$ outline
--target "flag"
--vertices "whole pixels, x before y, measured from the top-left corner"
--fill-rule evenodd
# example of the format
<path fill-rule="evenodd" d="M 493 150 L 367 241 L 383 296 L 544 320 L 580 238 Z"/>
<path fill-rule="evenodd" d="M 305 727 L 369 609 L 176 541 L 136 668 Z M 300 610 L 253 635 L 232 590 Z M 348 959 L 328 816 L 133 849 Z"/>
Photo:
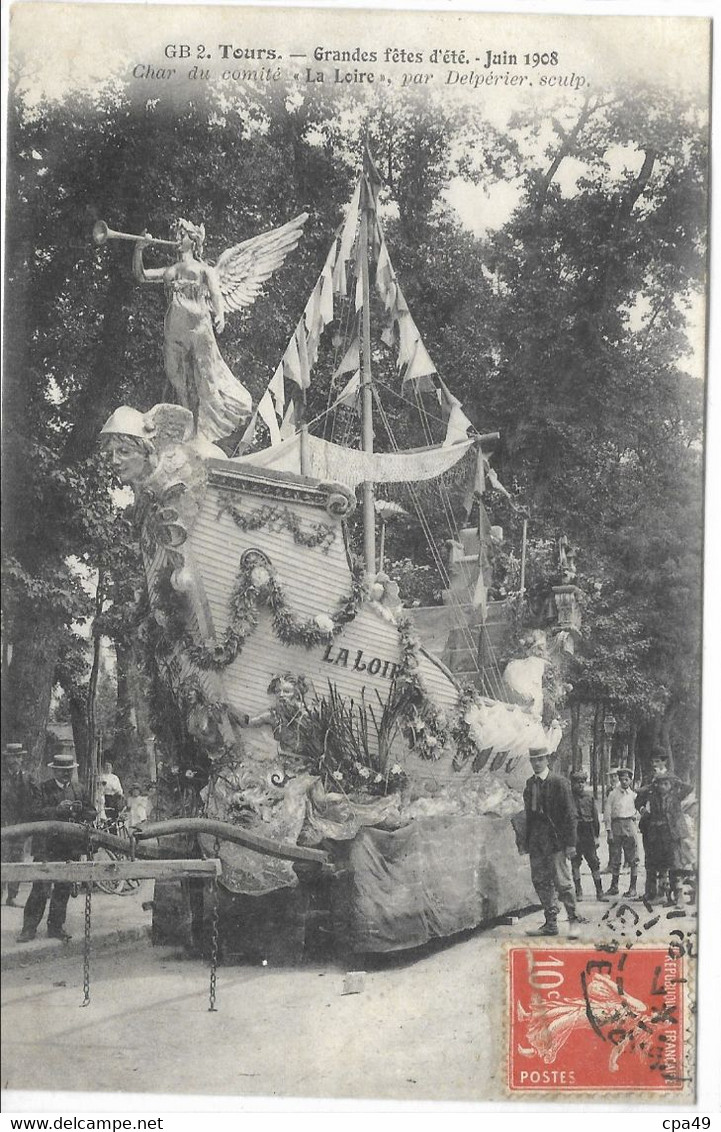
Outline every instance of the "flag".
<path fill-rule="evenodd" d="M 301 388 L 301 373 L 300 360 L 295 335 L 291 339 L 283 357 L 282 363 L 285 377 L 293 382 Z"/>
<path fill-rule="evenodd" d="M 310 387 L 310 364 L 308 352 L 308 347 L 304 319 L 301 318 L 295 334 L 295 338 L 297 345 L 300 367 L 300 381 L 298 383 L 302 391 Z"/>
<path fill-rule="evenodd" d="M 436 373 L 435 366 L 426 349 L 415 324 L 413 324 L 417 337 L 409 364 L 403 375 L 402 382 L 404 386 L 409 382 L 413 382 L 418 392 L 435 392 L 435 386 L 429 378 Z"/>
<path fill-rule="evenodd" d="M 341 361 L 333 374 L 332 381 L 334 381 L 340 376 L 358 369 L 360 365 L 360 345 L 357 335 L 351 342 Z"/>
<path fill-rule="evenodd" d="M 331 407 L 336 408 L 341 405 L 346 405 L 357 410 L 358 406 L 358 400 L 361 387 L 360 374 L 360 370 L 356 370 L 355 374 L 350 379 Z"/>
<path fill-rule="evenodd" d="M 346 267 L 354 245 L 358 223 L 358 213 L 360 201 L 361 183 L 360 177 L 349 206 L 348 213 L 342 229 L 338 251 L 333 271 L 333 286 L 335 293 L 345 296 L 347 292 Z"/>
<path fill-rule="evenodd" d="M 484 469 L 486 477 L 493 488 L 498 491 L 508 499 L 513 504 L 513 500 L 507 489 L 503 486 L 494 470 L 490 465 L 488 461 L 484 458 Z"/>
<path fill-rule="evenodd" d="M 241 453 L 252 445 L 254 441 L 257 422 L 258 413 L 257 409 L 252 415 L 238 445 L 238 449 Z"/>
<path fill-rule="evenodd" d="M 462 410 L 460 401 L 454 398 L 455 403 L 451 405 L 445 438 L 443 442 L 443 448 L 460 441 L 467 440 L 469 430 L 474 428 L 472 423 Z"/>
<path fill-rule="evenodd" d="M 281 442 L 282 437 L 280 433 L 274 404 L 270 392 L 266 390 L 258 405 L 257 412 L 268 428 L 270 435 L 271 446 Z"/>
<path fill-rule="evenodd" d="M 295 434 L 295 406 L 292 400 L 289 405 L 280 427 L 280 437 L 285 442 Z"/>
<path fill-rule="evenodd" d="M 283 368 L 283 364 L 281 360 L 267 388 L 273 396 L 276 412 L 278 417 L 282 417 L 285 406 L 285 389 Z"/>

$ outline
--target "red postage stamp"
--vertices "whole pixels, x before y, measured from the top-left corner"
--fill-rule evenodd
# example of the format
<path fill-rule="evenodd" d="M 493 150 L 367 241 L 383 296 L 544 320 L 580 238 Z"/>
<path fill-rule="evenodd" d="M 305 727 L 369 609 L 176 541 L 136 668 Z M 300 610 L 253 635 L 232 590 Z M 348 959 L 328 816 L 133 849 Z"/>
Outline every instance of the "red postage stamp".
<path fill-rule="evenodd" d="M 635 947 L 613 953 L 599 948 L 562 946 L 557 948 L 517 947 L 509 949 L 509 1006 L 508 1088 L 514 1092 L 591 1090 L 681 1092 L 687 1084 L 684 1062 L 686 987 L 684 958 L 665 947 Z"/>

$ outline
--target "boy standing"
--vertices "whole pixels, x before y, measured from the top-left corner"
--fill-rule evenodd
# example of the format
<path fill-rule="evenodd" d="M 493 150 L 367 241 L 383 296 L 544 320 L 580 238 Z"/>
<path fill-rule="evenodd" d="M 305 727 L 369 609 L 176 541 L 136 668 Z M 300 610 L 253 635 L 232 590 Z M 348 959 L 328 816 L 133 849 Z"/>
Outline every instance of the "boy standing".
<path fill-rule="evenodd" d="M 649 901 L 659 896 L 674 904 L 677 895 L 679 873 L 685 870 L 685 856 L 683 841 L 687 834 L 687 822 L 680 803 L 692 792 L 693 787 L 668 772 L 668 759 L 664 752 L 654 751 L 652 765 L 654 776 L 652 782 L 637 793 L 636 808 L 643 811 L 646 882 L 645 896 Z"/>
<path fill-rule="evenodd" d="M 618 885 L 623 857 L 631 872 L 629 889 L 622 895 L 626 898 L 637 897 L 638 861 L 638 848 L 636 832 L 637 822 L 636 794 L 631 785 L 632 773 L 629 768 L 621 767 L 618 772 L 619 785 L 609 794 L 606 812 L 611 825 L 612 839 L 610 848 L 611 856 L 612 883 L 608 890 L 608 895 L 618 895 L 619 890 Z"/>
<path fill-rule="evenodd" d="M 571 786 L 576 813 L 577 827 L 576 853 L 571 861 L 576 897 L 580 899 L 583 895 L 580 876 L 580 867 L 584 858 L 590 867 L 598 901 L 605 902 L 608 898 L 603 894 L 598 853 L 600 830 L 600 821 L 595 801 L 592 795 L 586 793 L 587 773 L 581 769 L 571 772 Z"/>

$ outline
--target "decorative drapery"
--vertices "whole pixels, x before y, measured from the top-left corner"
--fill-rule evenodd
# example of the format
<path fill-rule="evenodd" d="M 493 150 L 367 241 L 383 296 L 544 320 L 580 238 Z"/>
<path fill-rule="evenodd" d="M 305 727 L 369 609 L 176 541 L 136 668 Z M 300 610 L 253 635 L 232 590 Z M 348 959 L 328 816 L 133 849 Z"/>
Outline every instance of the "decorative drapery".
<path fill-rule="evenodd" d="M 406 452 L 390 453 L 370 453 L 344 447 L 310 435 L 306 438 L 309 473 L 315 479 L 342 483 L 353 488 L 364 482 L 384 483 L 417 482 L 439 477 L 455 465 L 467 453 L 475 441 L 471 439 L 450 446 L 436 446 Z M 300 474 L 300 437 L 296 436 L 279 444 L 259 452 L 237 458 L 238 462 Z"/>

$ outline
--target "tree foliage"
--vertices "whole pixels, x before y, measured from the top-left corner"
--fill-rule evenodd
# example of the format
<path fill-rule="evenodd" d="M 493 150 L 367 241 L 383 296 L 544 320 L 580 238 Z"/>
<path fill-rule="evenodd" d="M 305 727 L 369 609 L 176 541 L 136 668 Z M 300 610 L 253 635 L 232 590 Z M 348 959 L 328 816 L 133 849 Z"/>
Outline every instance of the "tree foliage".
<path fill-rule="evenodd" d="M 146 409 L 163 397 L 161 341 L 162 293 L 133 282 L 127 245 L 92 246 L 90 231 L 100 217 L 117 229 L 166 236 L 177 214 L 205 223 L 211 259 L 228 245 L 307 210 L 310 215 L 301 245 L 250 312 L 229 322 L 221 344 L 225 358 L 258 399 L 278 362 L 350 196 L 365 130 L 385 181 L 386 228 L 403 290 L 439 371 L 480 429 L 502 433 L 496 463 L 502 479 L 531 515 L 532 534 L 549 540 L 565 533 L 576 545 L 587 598 L 584 648 L 574 680 L 577 699 L 607 703 L 635 724 L 663 734 L 692 759 L 698 706 L 703 398 L 698 381 L 686 374 L 685 308 L 704 283 L 708 129 L 699 109 L 664 90 L 632 89 L 560 104 L 555 116 L 519 111 L 505 129 L 415 95 L 364 102 L 356 95 L 249 86 L 232 99 L 208 87 L 192 101 L 136 101 L 129 89 L 116 85 L 31 106 L 17 90 L 9 103 L 5 321 L 4 458 L 6 733 L 30 738 L 39 751 L 53 682 L 77 694 L 86 679 L 71 626 L 92 614 L 92 603 L 76 572 L 77 561 L 107 577 L 108 597 L 96 628 L 124 646 L 137 636 L 139 563 L 127 516 L 118 510 L 95 446 L 101 425 L 119 403 Z M 519 205 L 502 227 L 486 237 L 474 237 L 449 204 L 449 191 L 462 180 L 483 187 L 519 182 L 524 186 Z M 425 560 L 421 532 L 389 527 L 387 557 Z M 409 428 L 407 406 L 390 398 L 388 414 L 404 442 L 423 443 Z M 518 546 L 521 516 L 498 501 L 507 536 Z M 428 516 L 442 542 L 442 507 L 437 497 L 428 499 Z M 573 187 L 565 173 L 569 166 L 580 172 Z"/>

